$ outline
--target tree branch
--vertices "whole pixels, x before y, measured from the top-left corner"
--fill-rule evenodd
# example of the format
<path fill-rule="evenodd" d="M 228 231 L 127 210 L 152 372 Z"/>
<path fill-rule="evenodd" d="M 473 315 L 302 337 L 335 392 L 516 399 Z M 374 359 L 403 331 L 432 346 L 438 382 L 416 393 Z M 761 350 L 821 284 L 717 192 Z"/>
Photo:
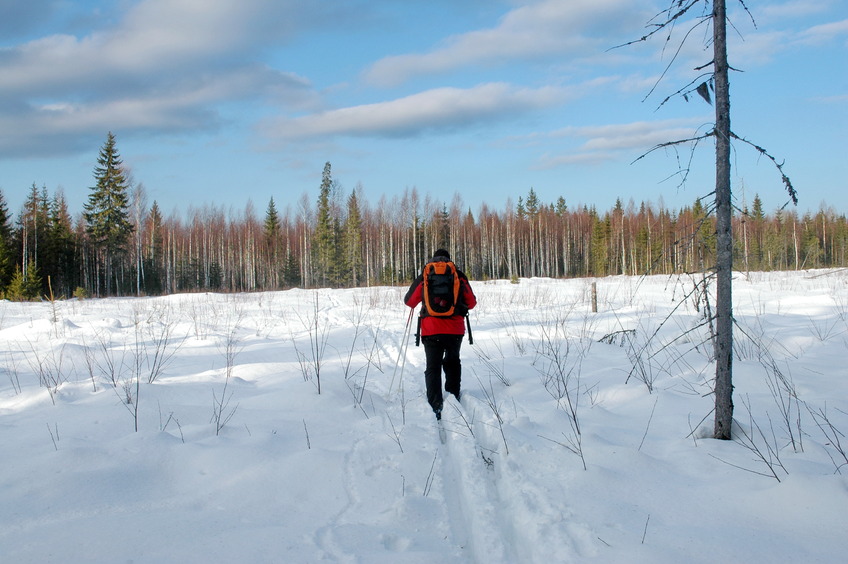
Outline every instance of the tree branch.
<path fill-rule="evenodd" d="M 784 162 L 778 163 L 775 157 L 770 154 L 766 149 L 754 143 L 731 132 L 731 137 L 752 147 L 762 155 L 771 160 L 781 175 L 781 179 L 786 188 L 793 205 L 797 205 L 798 201 L 797 193 L 792 184 L 788 176 L 784 173 L 783 168 Z M 785 209 L 785 207 L 788 203 L 783 206 Z"/>

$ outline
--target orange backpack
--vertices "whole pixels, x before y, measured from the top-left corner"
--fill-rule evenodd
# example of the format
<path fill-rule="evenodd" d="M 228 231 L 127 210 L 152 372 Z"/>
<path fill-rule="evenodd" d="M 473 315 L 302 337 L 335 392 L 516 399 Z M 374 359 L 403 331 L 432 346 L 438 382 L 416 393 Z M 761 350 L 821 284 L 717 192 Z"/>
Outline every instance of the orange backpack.
<path fill-rule="evenodd" d="M 424 268 L 423 275 L 423 304 L 428 315 L 438 317 L 449 317 L 459 313 L 456 310 L 459 303 L 460 289 L 460 279 L 454 263 L 449 261 L 429 262 Z"/>

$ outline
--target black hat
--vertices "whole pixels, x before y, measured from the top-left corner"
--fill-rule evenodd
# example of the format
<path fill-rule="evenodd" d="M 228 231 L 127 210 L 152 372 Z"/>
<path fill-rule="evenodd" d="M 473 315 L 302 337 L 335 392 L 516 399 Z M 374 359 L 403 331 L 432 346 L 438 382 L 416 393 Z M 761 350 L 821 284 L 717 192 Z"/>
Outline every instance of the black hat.
<path fill-rule="evenodd" d="M 434 252 L 433 257 L 435 259 L 442 257 L 447 261 L 450 261 L 451 259 L 450 255 L 448 251 L 440 248 Z"/>

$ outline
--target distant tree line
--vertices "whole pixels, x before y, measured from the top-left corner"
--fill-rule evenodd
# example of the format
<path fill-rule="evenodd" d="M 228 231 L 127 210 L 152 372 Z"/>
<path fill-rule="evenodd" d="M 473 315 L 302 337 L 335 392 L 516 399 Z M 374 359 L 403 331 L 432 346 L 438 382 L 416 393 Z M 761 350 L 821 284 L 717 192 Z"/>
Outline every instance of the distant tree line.
<path fill-rule="evenodd" d="M 155 201 L 148 207 L 143 185 L 134 185 L 122 166 L 113 135 L 109 134 L 94 171 L 95 184 L 82 213 L 72 217 L 61 190 L 53 195 L 33 184 L 15 222 L 0 191 L 0 288 L 7 299 L 82 296 L 151 295 L 199 291 L 255 291 L 297 287 L 343 287 L 402 284 L 412 279 L 436 247 L 450 248 L 455 261 L 474 279 L 517 279 L 521 277 L 575 277 L 682 273 L 713 268 L 716 255 L 715 219 L 711 209 L 699 200 L 677 211 L 649 203 L 617 202 L 613 209 L 601 212 L 590 206 L 569 207 L 562 196 L 552 203 L 541 202 L 533 189 L 498 212 L 483 203 L 475 215 L 456 194 L 449 205 L 410 188 L 394 198 L 381 197 L 375 206 L 365 200 L 361 184 L 346 195 L 332 176 L 331 163 L 325 165 L 315 204 L 307 194 L 281 212 L 272 197 L 261 219 L 250 202 L 239 212 L 210 205 L 190 208 L 185 218 L 175 214 L 165 217 Z M 778 270 L 846 266 L 848 235 L 846 216 L 825 208 L 799 216 L 793 209 L 766 214 L 758 196 L 733 214 L 734 262 L 739 270 Z"/>

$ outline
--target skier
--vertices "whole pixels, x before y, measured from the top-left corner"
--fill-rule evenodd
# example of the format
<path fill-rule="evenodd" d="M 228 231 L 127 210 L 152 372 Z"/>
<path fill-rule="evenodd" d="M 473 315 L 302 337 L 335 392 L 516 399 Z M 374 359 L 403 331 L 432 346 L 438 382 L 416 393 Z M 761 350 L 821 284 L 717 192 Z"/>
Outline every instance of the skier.
<path fill-rule="evenodd" d="M 453 394 L 459 401 L 461 384 L 460 348 L 465 332 L 467 311 L 475 307 L 477 301 L 466 276 L 453 265 L 449 252 L 443 248 L 434 252 L 432 260 L 412 283 L 404 298 L 404 303 L 412 309 L 424 301 L 418 322 L 418 335 L 424 345 L 426 361 L 425 376 L 427 399 L 439 421 L 443 405 L 442 382 L 441 374 L 444 369 L 446 391 Z M 448 277 L 452 295 L 445 295 L 438 285 L 446 286 L 440 276 Z M 438 271 L 446 274 L 431 274 Z"/>

